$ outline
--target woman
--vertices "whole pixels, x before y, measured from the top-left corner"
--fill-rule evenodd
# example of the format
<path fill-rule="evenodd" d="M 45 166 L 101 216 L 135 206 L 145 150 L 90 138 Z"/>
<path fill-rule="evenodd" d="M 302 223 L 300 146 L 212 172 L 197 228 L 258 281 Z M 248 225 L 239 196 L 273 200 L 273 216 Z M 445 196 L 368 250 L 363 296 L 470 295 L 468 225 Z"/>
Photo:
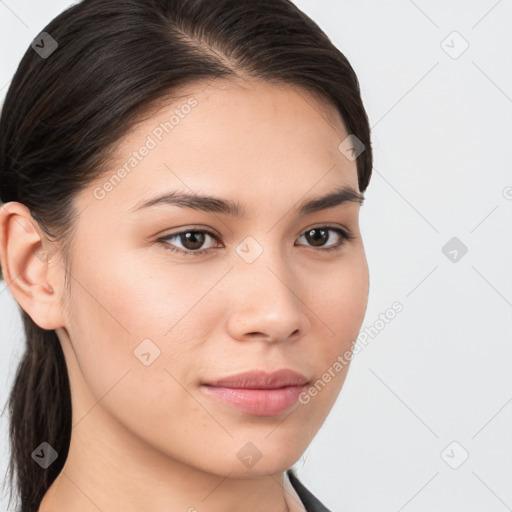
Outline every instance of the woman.
<path fill-rule="evenodd" d="M 7 92 L 0 124 L 0 255 L 4 281 L 20 307 L 27 343 L 10 396 L 11 485 L 16 477 L 22 512 L 157 511 L 315 511 L 328 510 L 290 470 L 319 430 L 339 394 L 366 309 L 369 283 L 367 263 L 358 223 L 359 209 L 371 176 L 372 160 L 369 125 L 353 68 L 320 28 L 288 0 L 83 0 L 51 21 L 26 52 Z"/>

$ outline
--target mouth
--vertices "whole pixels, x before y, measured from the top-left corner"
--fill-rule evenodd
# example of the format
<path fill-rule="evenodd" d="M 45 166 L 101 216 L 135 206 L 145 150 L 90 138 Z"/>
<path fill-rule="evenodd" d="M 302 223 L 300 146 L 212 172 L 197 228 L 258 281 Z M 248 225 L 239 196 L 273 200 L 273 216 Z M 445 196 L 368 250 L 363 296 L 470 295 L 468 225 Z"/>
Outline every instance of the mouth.
<path fill-rule="evenodd" d="M 308 380 L 304 375 L 288 369 L 268 373 L 261 371 L 253 371 L 215 380 L 201 385 L 201 389 L 208 397 L 253 415 L 262 416 L 271 416 L 280 414 L 291 408 L 297 401 L 300 394 L 305 390 Z"/>
<path fill-rule="evenodd" d="M 200 387 L 211 397 L 241 410 L 247 413 L 260 416 L 273 416 L 284 412 L 297 402 L 299 395 L 305 390 L 305 386 L 287 386 L 282 388 L 259 390 L 261 389 L 233 388 L 228 388 L 204 385 Z"/>

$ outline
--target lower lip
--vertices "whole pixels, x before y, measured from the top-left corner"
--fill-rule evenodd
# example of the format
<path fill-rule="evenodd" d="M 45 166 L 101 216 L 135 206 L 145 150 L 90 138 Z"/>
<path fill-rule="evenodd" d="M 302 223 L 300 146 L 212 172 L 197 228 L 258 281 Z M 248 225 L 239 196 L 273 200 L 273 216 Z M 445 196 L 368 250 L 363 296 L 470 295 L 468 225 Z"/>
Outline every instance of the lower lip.
<path fill-rule="evenodd" d="M 290 386 L 274 389 L 260 389 L 232 388 L 202 385 L 201 388 L 205 393 L 214 398 L 237 408 L 247 413 L 262 416 L 271 416 L 279 414 L 290 408 L 297 400 L 299 396 L 304 390 L 306 386 Z"/>

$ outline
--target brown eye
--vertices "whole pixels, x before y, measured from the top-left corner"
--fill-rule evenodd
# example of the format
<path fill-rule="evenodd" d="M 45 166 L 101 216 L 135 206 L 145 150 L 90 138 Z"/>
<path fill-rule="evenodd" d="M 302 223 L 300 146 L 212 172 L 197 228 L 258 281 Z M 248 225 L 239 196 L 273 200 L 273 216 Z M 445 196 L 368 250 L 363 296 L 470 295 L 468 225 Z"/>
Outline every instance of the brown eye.
<path fill-rule="evenodd" d="M 314 246 L 322 246 L 329 238 L 329 234 L 328 230 L 326 230 L 319 228 L 315 228 L 306 232 L 305 235 L 306 240 Z"/>
<path fill-rule="evenodd" d="M 184 246 L 188 250 L 198 250 L 204 244 L 205 238 L 205 234 L 201 232 L 197 231 L 191 231 L 185 232 L 177 235 Z"/>
<path fill-rule="evenodd" d="M 160 239 L 159 241 L 163 242 L 165 247 L 169 250 L 186 255 L 198 255 L 206 253 L 210 251 L 212 247 L 201 250 L 197 250 L 202 247 L 205 242 L 207 236 L 216 240 L 217 238 L 215 234 L 207 230 L 201 230 L 189 229 L 169 235 Z M 175 248 L 170 242 L 170 240 L 177 240 L 182 244 L 183 249 Z"/>
<path fill-rule="evenodd" d="M 356 238 L 352 234 L 338 227 L 322 226 L 308 229 L 303 235 L 308 243 L 313 247 L 318 247 L 320 251 L 328 251 L 340 249 L 346 242 Z M 330 233 L 335 233 L 340 239 L 338 243 L 331 244 L 323 248 L 325 243 L 330 239 Z"/>

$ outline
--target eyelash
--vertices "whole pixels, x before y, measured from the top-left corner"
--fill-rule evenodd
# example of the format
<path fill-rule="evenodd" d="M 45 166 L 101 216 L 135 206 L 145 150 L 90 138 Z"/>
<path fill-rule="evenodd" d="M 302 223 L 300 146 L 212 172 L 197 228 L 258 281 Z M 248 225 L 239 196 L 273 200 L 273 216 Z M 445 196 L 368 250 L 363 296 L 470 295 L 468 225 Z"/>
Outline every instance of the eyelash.
<path fill-rule="evenodd" d="M 218 241 L 217 235 L 208 229 L 200 229 L 191 228 L 165 236 L 157 240 L 164 245 L 165 249 L 178 253 L 185 256 L 200 256 L 216 249 L 214 248 L 205 249 L 197 251 L 187 251 L 173 247 L 168 242 L 168 240 L 178 237 L 183 234 L 188 233 L 205 233 L 209 235 L 213 238 Z M 355 236 L 348 231 L 338 227 L 325 225 L 327 226 L 319 226 L 311 228 L 302 233 L 301 236 L 309 231 L 325 229 L 337 233 L 342 238 L 341 242 L 326 248 L 317 248 L 316 250 L 323 252 L 327 252 L 339 250 L 344 247 L 346 243 L 351 241 L 356 238 Z"/>

